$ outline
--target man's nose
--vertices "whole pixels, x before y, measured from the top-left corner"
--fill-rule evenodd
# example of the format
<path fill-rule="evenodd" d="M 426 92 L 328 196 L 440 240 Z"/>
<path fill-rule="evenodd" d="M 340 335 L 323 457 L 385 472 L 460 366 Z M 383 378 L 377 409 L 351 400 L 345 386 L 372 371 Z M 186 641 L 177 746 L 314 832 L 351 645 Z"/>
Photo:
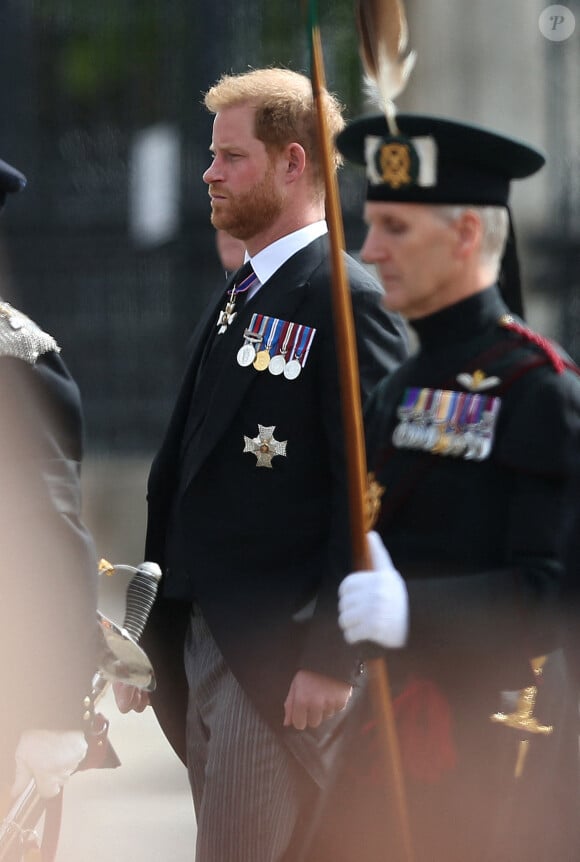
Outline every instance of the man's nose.
<path fill-rule="evenodd" d="M 371 227 L 368 232 L 360 252 L 361 259 L 368 264 L 372 264 L 384 259 L 388 256 L 388 251 L 386 243 L 379 238 L 376 231 Z"/>
<path fill-rule="evenodd" d="M 219 166 L 216 158 L 212 162 L 202 175 L 203 181 L 209 184 L 216 181 L 219 177 Z"/>

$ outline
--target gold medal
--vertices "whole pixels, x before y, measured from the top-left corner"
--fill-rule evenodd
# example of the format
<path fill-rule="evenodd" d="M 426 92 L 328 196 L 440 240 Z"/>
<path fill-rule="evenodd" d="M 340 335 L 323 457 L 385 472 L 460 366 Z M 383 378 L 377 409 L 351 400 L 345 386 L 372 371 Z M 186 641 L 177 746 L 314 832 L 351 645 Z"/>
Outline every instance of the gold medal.
<path fill-rule="evenodd" d="M 263 371 L 267 369 L 270 362 L 270 355 L 268 349 L 263 349 L 258 352 L 255 359 L 253 363 L 254 368 L 259 371 Z"/>
<path fill-rule="evenodd" d="M 265 318 L 268 322 L 267 334 L 265 347 L 257 353 L 255 361 L 253 363 L 254 368 L 259 371 L 263 371 L 267 369 L 270 363 L 271 357 L 271 351 L 275 349 L 274 344 L 282 322 L 279 319 Z"/>

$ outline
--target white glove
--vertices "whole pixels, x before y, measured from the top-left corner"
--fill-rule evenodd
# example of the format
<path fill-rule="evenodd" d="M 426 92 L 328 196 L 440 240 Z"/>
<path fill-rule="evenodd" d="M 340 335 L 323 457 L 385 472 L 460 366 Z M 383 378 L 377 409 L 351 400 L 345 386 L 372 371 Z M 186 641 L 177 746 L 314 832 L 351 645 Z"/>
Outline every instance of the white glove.
<path fill-rule="evenodd" d="M 368 541 L 373 570 L 358 572 L 348 575 L 339 586 L 339 622 L 347 642 L 352 644 L 363 641 L 371 641 L 387 648 L 395 648 L 403 646 L 407 638 L 409 610 L 407 589 L 404 580 L 394 566 L 389 554 L 377 532 L 368 532 Z"/>
<path fill-rule="evenodd" d="M 85 756 L 87 751 L 87 743 L 82 731 L 29 730 L 22 733 L 15 752 L 16 770 L 14 782 L 10 792 L 13 797 L 18 796 L 27 786 L 31 779 L 35 780 L 39 795 L 45 799 L 56 795 Z"/>

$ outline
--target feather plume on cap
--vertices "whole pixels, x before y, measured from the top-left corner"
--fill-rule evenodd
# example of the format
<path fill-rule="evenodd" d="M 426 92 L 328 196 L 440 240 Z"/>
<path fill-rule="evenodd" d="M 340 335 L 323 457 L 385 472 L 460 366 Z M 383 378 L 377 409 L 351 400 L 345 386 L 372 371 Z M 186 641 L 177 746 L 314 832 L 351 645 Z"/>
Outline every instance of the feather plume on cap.
<path fill-rule="evenodd" d="M 357 0 L 356 13 L 359 36 L 359 49 L 368 83 L 374 94 L 377 90 L 382 109 L 385 113 L 391 135 L 398 135 L 398 130 L 395 118 L 396 110 L 394 99 L 403 91 L 416 60 L 416 52 L 408 50 L 408 28 L 402 0 Z"/>

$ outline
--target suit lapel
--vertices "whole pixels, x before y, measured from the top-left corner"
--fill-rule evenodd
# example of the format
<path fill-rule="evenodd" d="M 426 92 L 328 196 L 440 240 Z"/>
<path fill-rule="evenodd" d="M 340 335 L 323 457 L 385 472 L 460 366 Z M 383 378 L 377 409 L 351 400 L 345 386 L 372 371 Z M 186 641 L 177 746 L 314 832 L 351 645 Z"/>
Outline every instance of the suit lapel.
<path fill-rule="evenodd" d="M 220 336 L 199 376 L 193 393 L 189 414 L 196 421 L 188 423 L 183 442 L 185 454 L 181 487 L 185 488 L 224 433 L 242 401 L 247 390 L 254 382 L 260 373 L 251 367 L 241 367 L 237 362 L 237 353 L 244 340 L 244 331 L 249 325 L 253 313 L 257 312 L 287 320 L 294 320 L 299 307 L 307 293 L 308 281 L 314 269 L 325 259 L 326 240 L 323 236 L 289 259 L 259 291 L 256 295 L 241 308 L 227 332 Z M 201 352 L 196 350 L 198 364 Z M 197 445 L 192 445 L 194 437 Z"/>
<path fill-rule="evenodd" d="M 234 281 L 233 276 L 224 287 L 215 293 L 208 303 L 194 330 L 189 342 L 189 351 L 190 357 L 179 390 L 175 405 L 172 413 L 160 448 L 153 462 L 152 471 L 161 475 L 171 473 L 170 466 L 177 463 L 181 449 L 184 436 L 187 432 L 187 423 L 193 394 L 195 390 L 201 362 L 208 340 L 214 336 L 218 315 L 224 303 L 225 292 L 230 288 Z M 159 466 L 159 470 L 154 470 L 155 465 Z"/>

